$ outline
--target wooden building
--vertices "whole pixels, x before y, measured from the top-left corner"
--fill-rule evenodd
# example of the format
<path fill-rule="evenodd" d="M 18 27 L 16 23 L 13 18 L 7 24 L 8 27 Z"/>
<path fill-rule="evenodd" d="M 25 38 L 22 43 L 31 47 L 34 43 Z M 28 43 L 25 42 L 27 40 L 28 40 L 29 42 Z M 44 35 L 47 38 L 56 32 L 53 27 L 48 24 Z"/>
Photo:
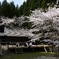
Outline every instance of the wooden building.
<path fill-rule="evenodd" d="M 52 48 L 51 50 L 52 46 L 48 45 L 32 45 L 30 46 L 29 44 L 28 46 L 28 41 L 31 40 L 29 37 L 25 36 L 18 36 L 10 35 L 12 36 L 4 35 L 4 25 L 0 25 L 0 34 L 1 32 L 0 38 L 0 42 L 1 46 L 0 47 L 6 50 L 11 50 L 13 53 L 13 51 L 17 53 L 29 52 L 27 51 L 32 52 L 38 51 L 42 52 L 40 51 L 47 52 L 48 49 L 50 53 L 51 51 L 52 53 Z M 26 45 L 23 43 L 27 43 Z M 0 51 L 1 53 L 1 49 Z"/>
<path fill-rule="evenodd" d="M 27 38 L 29 37 L 23 36 L 9 36 L 3 35 L 5 36 L 0 36 L 0 40 L 1 44 L 4 44 L 2 45 L 9 44 L 7 45 L 12 44 L 13 45 L 14 43 L 14 46 L 17 42 L 22 43 L 26 42 L 31 39 Z"/>

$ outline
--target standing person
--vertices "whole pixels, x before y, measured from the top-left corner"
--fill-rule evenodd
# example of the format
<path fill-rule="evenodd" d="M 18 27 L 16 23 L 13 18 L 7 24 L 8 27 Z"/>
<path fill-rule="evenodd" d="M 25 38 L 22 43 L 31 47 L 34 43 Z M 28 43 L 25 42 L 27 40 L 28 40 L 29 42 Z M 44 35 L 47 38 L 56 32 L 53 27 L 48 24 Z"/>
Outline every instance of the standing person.
<path fill-rule="evenodd" d="M 29 45 L 30 48 L 32 46 L 32 42 L 30 42 Z"/>
<path fill-rule="evenodd" d="M 17 41 L 16 46 L 19 47 L 19 42 L 18 43 Z"/>

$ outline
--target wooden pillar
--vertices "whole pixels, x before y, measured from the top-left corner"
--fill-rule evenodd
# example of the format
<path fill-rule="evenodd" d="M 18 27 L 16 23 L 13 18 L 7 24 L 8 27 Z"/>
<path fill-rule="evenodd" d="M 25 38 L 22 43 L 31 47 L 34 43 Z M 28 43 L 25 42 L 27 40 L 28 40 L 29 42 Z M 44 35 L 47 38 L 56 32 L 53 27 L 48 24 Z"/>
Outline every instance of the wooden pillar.
<path fill-rule="evenodd" d="M 0 55 L 2 55 L 2 48 L 0 43 Z"/>
<path fill-rule="evenodd" d="M 34 46 L 33 48 L 33 53 L 34 51 Z"/>
<path fill-rule="evenodd" d="M 47 52 L 47 49 L 44 47 L 45 52 Z"/>
<path fill-rule="evenodd" d="M 49 48 L 50 52 L 52 52 L 52 48 L 50 46 Z"/>

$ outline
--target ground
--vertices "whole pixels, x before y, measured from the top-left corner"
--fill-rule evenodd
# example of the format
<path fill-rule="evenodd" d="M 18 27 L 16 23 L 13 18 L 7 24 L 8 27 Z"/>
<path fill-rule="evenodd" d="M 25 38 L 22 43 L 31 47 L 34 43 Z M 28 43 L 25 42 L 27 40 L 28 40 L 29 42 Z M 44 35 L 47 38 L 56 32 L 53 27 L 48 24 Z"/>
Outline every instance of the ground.
<path fill-rule="evenodd" d="M 59 55 L 57 53 L 49 52 L 48 53 L 44 52 L 34 52 L 32 53 L 26 53 L 20 54 L 8 53 L 0 57 L 0 59 L 30 59 L 42 56 L 50 56 L 55 57 Z"/>

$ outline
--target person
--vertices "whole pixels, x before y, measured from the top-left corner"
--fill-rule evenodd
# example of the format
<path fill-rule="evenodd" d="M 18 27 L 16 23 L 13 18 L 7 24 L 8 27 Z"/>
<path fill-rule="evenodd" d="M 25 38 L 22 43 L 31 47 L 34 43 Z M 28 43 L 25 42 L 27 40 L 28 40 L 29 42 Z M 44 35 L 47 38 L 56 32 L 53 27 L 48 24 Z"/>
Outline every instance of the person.
<path fill-rule="evenodd" d="M 28 43 L 26 41 L 25 45 L 28 47 Z"/>
<path fill-rule="evenodd" d="M 16 46 L 19 47 L 19 42 L 18 43 L 17 41 Z"/>
<path fill-rule="evenodd" d="M 32 42 L 30 42 L 29 45 L 30 48 L 32 46 Z"/>

